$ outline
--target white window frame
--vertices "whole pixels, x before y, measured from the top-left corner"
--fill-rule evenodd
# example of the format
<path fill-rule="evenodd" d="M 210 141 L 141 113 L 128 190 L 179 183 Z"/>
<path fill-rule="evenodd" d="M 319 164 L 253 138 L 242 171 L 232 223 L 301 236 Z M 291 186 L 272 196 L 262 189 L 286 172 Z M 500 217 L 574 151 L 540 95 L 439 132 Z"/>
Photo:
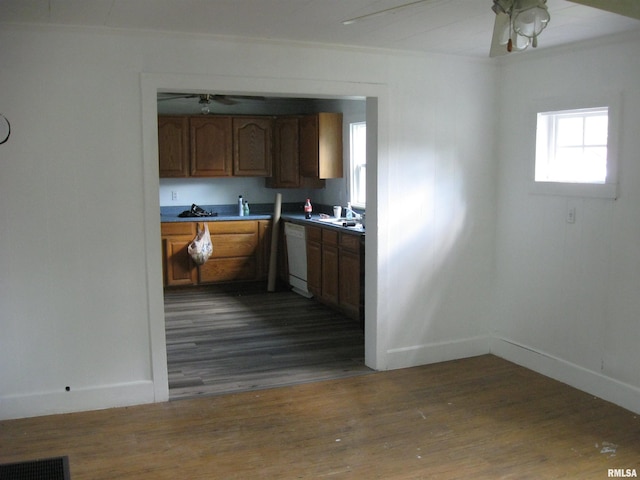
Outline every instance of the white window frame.
<path fill-rule="evenodd" d="M 539 100 L 535 101 L 531 108 L 531 112 L 534 152 L 530 170 L 530 192 L 534 194 L 616 199 L 618 195 L 618 136 L 620 127 L 621 107 L 621 99 L 619 94 L 592 95 L 588 99 L 579 97 L 567 97 Z M 538 124 L 538 114 L 545 113 L 562 114 L 566 112 L 584 111 L 604 107 L 608 108 L 607 174 L 605 181 L 596 183 L 583 183 L 548 181 L 536 181 L 536 148 L 546 148 L 546 145 L 538 145 L 536 139 Z"/>
<path fill-rule="evenodd" d="M 353 122 L 349 124 L 350 151 L 349 166 L 349 189 L 348 196 L 352 206 L 358 208 L 366 209 L 366 121 L 360 121 L 358 122 Z M 365 129 L 364 134 L 362 139 L 364 143 L 359 146 L 353 141 L 358 130 L 363 128 Z M 359 188 L 364 188 L 364 203 L 360 197 Z M 357 151 L 358 148 L 364 148 L 364 151 L 360 152 Z M 358 185 L 358 179 L 360 179 L 361 185 Z"/>

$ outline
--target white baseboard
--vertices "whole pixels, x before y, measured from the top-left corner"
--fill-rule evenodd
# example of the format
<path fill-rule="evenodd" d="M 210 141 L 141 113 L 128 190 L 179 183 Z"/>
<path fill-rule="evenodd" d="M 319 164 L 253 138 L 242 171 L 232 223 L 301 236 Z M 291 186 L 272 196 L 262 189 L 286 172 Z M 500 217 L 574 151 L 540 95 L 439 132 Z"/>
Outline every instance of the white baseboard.
<path fill-rule="evenodd" d="M 504 338 L 491 337 L 490 349 L 491 353 L 506 360 L 534 371 L 632 411 L 640 414 L 640 389 L 597 372 L 593 371 L 546 353 Z"/>
<path fill-rule="evenodd" d="M 32 394 L 0 396 L 0 420 L 13 419 L 64 413 L 93 410 L 134 405 L 154 402 L 154 387 L 152 381 L 141 381 L 122 384 L 110 385 L 64 391 L 37 392 Z"/>
<path fill-rule="evenodd" d="M 386 357 L 387 363 L 386 368 L 391 370 L 447 361 L 477 356 L 489 353 L 490 341 L 490 336 L 479 336 L 460 340 L 425 344 L 393 349 L 388 349 Z"/>

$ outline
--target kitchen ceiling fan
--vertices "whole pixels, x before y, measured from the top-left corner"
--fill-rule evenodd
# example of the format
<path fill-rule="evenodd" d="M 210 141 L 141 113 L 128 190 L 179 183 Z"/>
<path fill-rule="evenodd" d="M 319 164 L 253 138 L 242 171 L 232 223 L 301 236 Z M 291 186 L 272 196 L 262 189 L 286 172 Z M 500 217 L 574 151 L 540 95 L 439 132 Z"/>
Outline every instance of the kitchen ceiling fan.
<path fill-rule="evenodd" d="M 496 15 L 490 51 L 491 58 L 514 51 L 523 51 L 530 45 L 536 48 L 538 36 L 551 20 L 546 4 L 548 0 L 493 0 L 492 9 Z M 569 0 L 567 1 L 633 18 L 640 20 L 640 0 Z M 414 1 L 356 17 L 343 21 L 343 25 L 349 25 L 378 16 L 394 13 L 402 9 L 424 3 L 440 3 L 446 0 L 414 0 Z"/>
<path fill-rule="evenodd" d="M 241 100 L 264 100 L 264 97 L 256 96 L 229 95 L 211 94 L 191 94 L 169 93 L 159 95 L 165 95 L 167 96 L 158 97 L 158 101 L 165 101 L 179 99 L 185 99 L 198 98 L 198 102 L 201 106 L 201 110 L 203 114 L 209 113 L 209 105 L 213 102 L 228 106 L 237 104 Z"/>

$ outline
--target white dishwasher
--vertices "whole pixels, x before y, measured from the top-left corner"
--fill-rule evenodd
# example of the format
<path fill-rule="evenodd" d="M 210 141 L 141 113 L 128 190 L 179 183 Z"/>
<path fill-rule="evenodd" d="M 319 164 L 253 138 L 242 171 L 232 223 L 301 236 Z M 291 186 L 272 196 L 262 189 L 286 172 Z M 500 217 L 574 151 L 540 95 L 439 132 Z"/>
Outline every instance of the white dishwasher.
<path fill-rule="evenodd" d="M 289 273 L 289 281 L 293 291 L 305 297 L 310 298 L 313 296 L 309 291 L 307 287 L 307 261 L 306 242 L 305 227 L 289 222 L 285 222 L 284 227 L 287 249 L 287 254 Z"/>

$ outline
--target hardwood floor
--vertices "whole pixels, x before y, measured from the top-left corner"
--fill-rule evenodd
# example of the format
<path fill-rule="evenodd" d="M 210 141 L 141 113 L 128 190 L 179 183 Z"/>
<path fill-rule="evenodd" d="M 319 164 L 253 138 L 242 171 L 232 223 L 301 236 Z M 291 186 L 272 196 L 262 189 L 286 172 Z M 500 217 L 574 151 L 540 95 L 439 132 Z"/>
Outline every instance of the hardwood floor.
<path fill-rule="evenodd" d="M 640 419 L 633 413 L 498 358 L 488 355 L 457 361 L 287 387 L 140 406 L 0 422 L 0 463 L 68 455 L 72 480 L 219 479 L 289 479 L 312 478 L 369 479 L 606 479 L 611 469 L 640 469 Z"/>
<path fill-rule="evenodd" d="M 263 284 L 230 284 L 165 291 L 165 321 L 169 377 L 170 399 L 177 399 L 261 389 L 372 373 L 364 364 L 364 334 L 356 322 L 312 300 L 307 299 L 289 291 L 267 292 Z"/>

